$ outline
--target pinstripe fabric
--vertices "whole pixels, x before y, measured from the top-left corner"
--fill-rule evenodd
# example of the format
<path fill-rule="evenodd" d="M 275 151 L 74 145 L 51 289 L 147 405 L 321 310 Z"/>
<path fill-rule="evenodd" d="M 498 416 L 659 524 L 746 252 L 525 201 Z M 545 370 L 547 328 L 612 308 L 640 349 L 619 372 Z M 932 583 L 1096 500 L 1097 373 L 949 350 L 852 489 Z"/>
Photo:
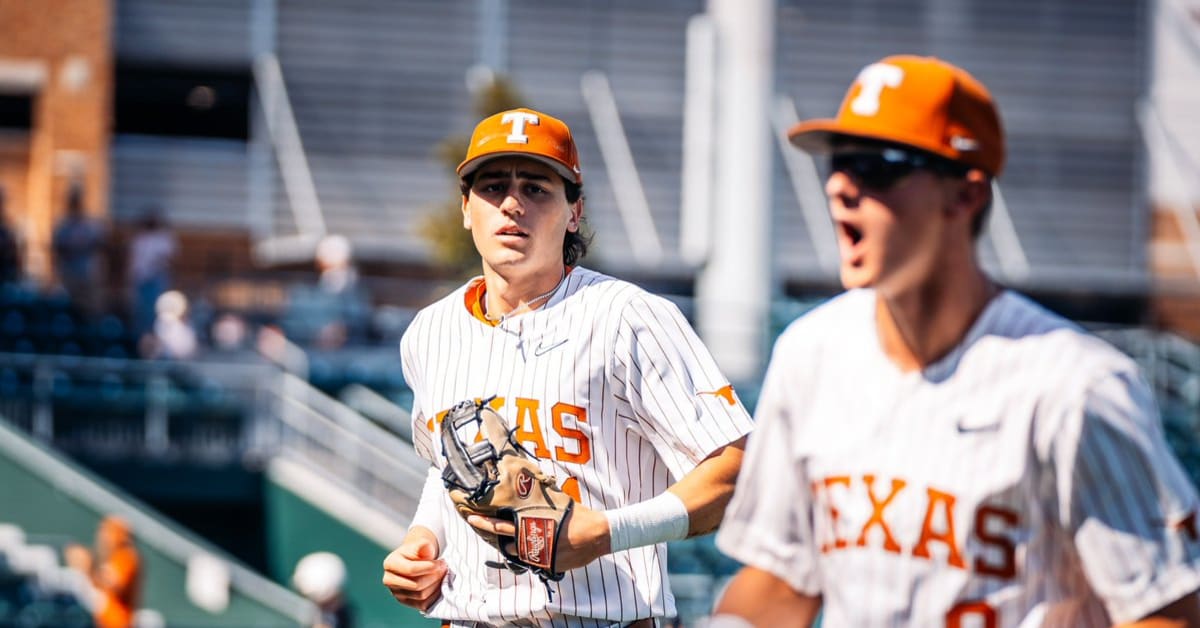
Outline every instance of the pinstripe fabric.
<path fill-rule="evenodd" d="M 443 466 L 437 419 L 459 400 L 497 396 L 496 407 L 517 429 L 524 446 L 539 454 L 541 467 L 563 484 L 577 482 L 580 502 L 592 509 L 610 509 L 655 497 L 713 451 L 749 432 L 752 423 L 741 403 L 714 393 L 729 385 L 676 306 L 625 282 L 576 266 L 544 307 L 489 327 L 469 313 L 464 301 L 471 283 L 419 313 L 401 341 L 402 367 L 414 394 L 414 444 L 418 453 L 439 468 Z M 666 584 L 666 546 L 662 544 L 615 553 L 567 574 L 548 601 L 546 587 L 535 577 L 487 568 L 483 563 L 500 557 L 461 520 L 432 472 L 414 523 L 430 526 L 443 538 L 442 556 L 450 567 L 440 599 L 428 615 L 468 622 L 508 623 L 534 617 L 541 626 L 599 626 L 674 613 L 674 600 Z M 436 500 L 438 509 L 428 508 L 430 499 Z"/>
<path fill-rule="evenodd" d="M 731 557 L 774 573 L 801 591 L 823 594 L 826 626 L 1105 626 L 1138 618 L 1200 587 L 1200 545 L 1186 523 L 1196 513 L 1197 496 L 1166 447 L 1151 394 L 1129 358 L 1013 292 L 1005 292 L 992 301 L 957 349 L 922 372 L 902 373 L 881 353 L 874 323 L 874 292 L 862 290 L 844 294 L 792 324 L 777 342 L 756 413 L 758 428 L 751 438 L 737 488 L 718 537 L 718 546 Z"/>

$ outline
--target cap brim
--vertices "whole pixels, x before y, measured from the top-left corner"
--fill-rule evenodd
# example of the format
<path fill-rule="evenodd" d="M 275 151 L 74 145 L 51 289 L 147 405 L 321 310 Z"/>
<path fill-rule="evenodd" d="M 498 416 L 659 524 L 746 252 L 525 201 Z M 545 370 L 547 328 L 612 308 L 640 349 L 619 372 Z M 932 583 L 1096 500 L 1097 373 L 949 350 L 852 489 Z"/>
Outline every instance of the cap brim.
<path fill-rule="evenodd" d="M 937 147 L 924 146 L 919 142 L 903 138 L 887 133 L 876 133 L 859 128 L 849 128 L 834 119 L 819 119 L 797 123 L 788 132 L 789 141 L 795 146 L 807 152 L 817 154 L 825 154 L 831 151 L 833 137 L 838 136 L 867 139 L 906 145 L 940 154 Z"/>
<path fill-rule="evenodd" d="M 571 182 L 579 183 L 581 177 L 564 164 L 551 158 L 541 155 L 527 152 L 515 151 L 507 151 L 486 154 L 464 162 L 458 166 L 457 172 L 460 177 L 465 177 L 476 171 L 487 162 L 496 159 L 506 157 L 521 157 L 540 161 L 553 169 L 561 176 Z"/>
<path fill-rule="evenodd" d="M 955 156 L 945 154 L 941 147 L 928 145 L 919 138 L 905 138 L 889 132 L 875 132 L 870 129 L 850 127 L 833 119 L 819 119 L 797 123 L 788 132 L 789 141 L 795 146 L 807 152 L 815 154 L 826 154 L 832 151 L 833 139 L 838 136 L 905 145 L 953 160 Z"/>
<path fill-rule="evenodd" d="M 788 130 L 787 137 L 793 145 L 807 152 L 820 154 L 829 152 L 831 147 L 831 140 L 834 135 L 840 132 L 837 121 L 833 119 L 817 119 L 797 123 Z"/>

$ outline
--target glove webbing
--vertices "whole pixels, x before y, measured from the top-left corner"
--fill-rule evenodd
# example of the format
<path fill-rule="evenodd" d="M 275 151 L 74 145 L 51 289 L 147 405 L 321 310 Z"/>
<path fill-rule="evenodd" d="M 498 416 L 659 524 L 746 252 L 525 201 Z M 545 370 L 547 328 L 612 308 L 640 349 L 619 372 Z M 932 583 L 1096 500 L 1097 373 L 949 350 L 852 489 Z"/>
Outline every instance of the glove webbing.
<path fill-rule="evenodd" d="M 496 396 L 475 402 L 464 401 L 450 411 L 448 425 L 442 425 L 443 455 L 448 463 L 441 476 L 446 488 L 455 488 L 469 494 L 470 501 L 479 501 L 500 481 L 495 476 L 495 464 L 502 455 L 516 455 L 509 452 L 500 455 L 487 438 L 466 446 L 459 436 L 459 429 L 472 422 L 482 431 L 482 420 L 480 413 Z M 497 569 L 505 569 L 519 575 L 532 570 L 546 586 L 548 598 L 554 599 L 550 581 L 561 581 L 566 573 L 556 573 L 523 564 L 500 544 L 499 550 L 505 561 L 485 561 L 486 566 Z M 506 437 L 507 442 L 530 457 L 536 459 L 535 455 L 516 439 L 516 427 L 507 430 Z M 451 446 L 459 455 L 449 455 L 445 450 Z M 471 413 L 462 412 L 468 404 L 475 407 Z"/>

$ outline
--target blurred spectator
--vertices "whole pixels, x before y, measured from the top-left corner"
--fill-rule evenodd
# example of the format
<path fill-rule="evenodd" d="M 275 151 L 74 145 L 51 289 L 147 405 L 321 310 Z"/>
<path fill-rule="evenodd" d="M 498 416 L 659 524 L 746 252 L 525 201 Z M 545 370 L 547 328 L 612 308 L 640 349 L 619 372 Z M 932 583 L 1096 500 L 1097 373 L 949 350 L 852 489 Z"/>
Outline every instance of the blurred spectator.
<path fill-rule="evenodd" d="M 345 583 L 346 569 L 342 560 L 335 554 L 328 552 L 315 552 L 303 557 L 296 565 L 292 579 L 295 587 L 302 595 L 317 605 L 320 615 L 313 628 L 350 628 L 353 624 L 353 611 L 344 596 L 343 588 Z"/>
<path fill-rule="evenodd" d="M 249 336 L 249 331 L 245 319 L 234 313 L 227 312 L 218 316 L 211 327 L 210 334 L 214 349 L 224 352 L 234 352 L 246 349 Z"/>
<path fill-rule="evenodd" d="M 337 349 L 351 342 L 366 341 L 370 324 L 370 299 L 364 288 L 360 285 L 358 273 L 353 262 L 351 244 L 347 238 L 337 234 L 325 236 L 318 244 L 315 253 L 315 261 L 319 276 L 316 287 L 296 286 L 289 293 L 289 307 L 284 324 L 288 337 L 299 343 L 311 343 L 320 349 Z"/>
<path fill-rule="evenodd" d="M 104 230 L 98 222 L 88 217 L 84 211 L 82 187 L 74 186 L 68 194 L 66 214 L 54 229 L 52 241 L 56 268 L 60 282 L 75 305 L 88 316 L 95 316 L 100 312 L 102 297 L 102 279 L 101 258 L 105 237 Z"/>
<path fill-rule="evenodd" d="M 130 242 L 127 278 L 132 299 L 132 313 L 133 331 L 138 338 L 151 331 L 156 317 L 156 303 L 160 296 L 170 288 L 170 265 L 177 252 L 178 245 L 174 235 L 165 223 L 160 208 L 150 207 L 139 222 L 137 231 Z"/>
<path fill-rule="evenodd" d="M 188 300 L 181 292 L 171 290 L 160 295 L 156 303 L 156 319 L 153 326 L 153 333 L 143 337 L 139 343 L 139 350 L 144 358 L 175 359 L 188 359 L 195 355 L 197 344 L 196 334 L 188 316 Z"/>
<path fill-rule="evenodd" d="M 140 554 L 134 546 L 132 534 L 127 522 L 121 518 L 109 515 L 100 521 L 96 534 L 94 551 L 77 544 L 68 545 L 64 550 L 64 560 L 68 566 L 81 572 L 87 576 L 98 593 L 98 602 L 93 614 L 97 628 L 131 628 L 134 614 L 140 603 L 142 579 Z"/>
<path fill-rule="evenodd" d="M 208 553 L 201 552 L 193 554 L 188 558 L 185 588 L 189 601 L 212 614 L 222 614 L 229 606 L 230 598 L 230 567 L 225 561 Z"/>
<path fill-rule="evenodd" d="M 326 236 L 318 243 L 315 253 L 315 259 L 319 272 L 319 286 L 323 291 L 333 294 L 344 294 L 356 289 L 358 284 L 358 273 L 352 262 L 352 248 L 348 238 L 335 234 Z"/>
<path fill-rule="evenodd" d="M 21 278 L 21 264 L 19 248 L 17 237 L 8 224 L 5 201 L 6 200 L 4 187 L 0 187 L 0 284 L 7 284 L 19 282 Z"/>

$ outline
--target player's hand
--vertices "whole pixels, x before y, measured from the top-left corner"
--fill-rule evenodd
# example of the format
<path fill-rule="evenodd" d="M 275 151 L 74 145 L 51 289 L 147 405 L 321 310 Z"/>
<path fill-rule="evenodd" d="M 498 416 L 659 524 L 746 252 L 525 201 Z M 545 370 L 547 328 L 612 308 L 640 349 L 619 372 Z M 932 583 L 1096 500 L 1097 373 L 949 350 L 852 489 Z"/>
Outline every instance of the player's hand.
<path fill-rule="evenodd" d="M 64 547 L 63 551 L 64 563 L 68 566 L 86 574 L 91 574 L 93 566 L 93 558 L 90 550 L 79 544 L 71 543 Z"/>
<path fill-rule="evenodd" d="M 576 502 L 564 522 L 564 532 L 560 532 L 556 557 L 556 566 L 558 570 L 565 571 L 587 565 L 599 557 L 609 553 L 611 549 L 608 521 L 602 512 L 589 509 Z M 467 517 L 467 523 L 481 531 L 516 538 L 516 525 L 510 521 L 476 514 Z M 510 542 L 506 550 L 515 551 Z"/>
<path fill-rule="evenodd" d="M 387 556 L 383 564 L 384 572 L 382 581 L 398 602 L 425 612 L 440 596 L 441 585 L 447 571 L 446 563 L 437 558 L 439 551 L 438 543 L 432 532 L 421 528 L 414 528 L 405 538 L 401 545 Z"/>

